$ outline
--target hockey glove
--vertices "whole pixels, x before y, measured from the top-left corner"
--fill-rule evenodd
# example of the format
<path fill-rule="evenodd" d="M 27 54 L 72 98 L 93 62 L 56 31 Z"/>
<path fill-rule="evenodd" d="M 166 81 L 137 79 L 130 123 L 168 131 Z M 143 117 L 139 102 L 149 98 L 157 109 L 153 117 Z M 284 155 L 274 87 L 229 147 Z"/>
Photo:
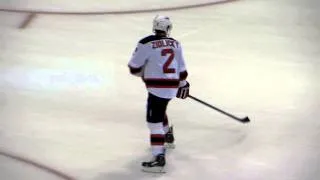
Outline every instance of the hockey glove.
<path fill-rule="evenodd" d="M 179 98 L 183 99 L 187 98 L 189 94 L 189 89 L 190 85 L 187 81 L 186 84 L 184 86 L 180 87 L 179 87 L 176 97 Z"/>

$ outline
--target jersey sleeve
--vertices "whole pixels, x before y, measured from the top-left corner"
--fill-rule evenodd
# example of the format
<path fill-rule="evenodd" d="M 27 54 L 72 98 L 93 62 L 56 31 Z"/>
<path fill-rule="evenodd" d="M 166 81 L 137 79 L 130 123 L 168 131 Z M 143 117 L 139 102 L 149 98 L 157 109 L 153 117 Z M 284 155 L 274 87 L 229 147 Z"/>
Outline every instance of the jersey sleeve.
<path fill-rule="evenodd" d="M 148 57 L 148 50 L 146 45 L 139 43 L 138 44 L 128 64 L 129 67 L 132 68 L 139 69 L 137 68 L 142 68 L 145 64 Z"/>
<path fill-rule="evenodd" d="M 186 79 L 188 75 L 187 69 L 184 57 L 182 48 L 180 44 L 179 45 L 178 52 L 178 56 L 177 56 L 179 64 L 178 66 L 179 74 L 180 81 L 182 81 L 186 80 Z"/>

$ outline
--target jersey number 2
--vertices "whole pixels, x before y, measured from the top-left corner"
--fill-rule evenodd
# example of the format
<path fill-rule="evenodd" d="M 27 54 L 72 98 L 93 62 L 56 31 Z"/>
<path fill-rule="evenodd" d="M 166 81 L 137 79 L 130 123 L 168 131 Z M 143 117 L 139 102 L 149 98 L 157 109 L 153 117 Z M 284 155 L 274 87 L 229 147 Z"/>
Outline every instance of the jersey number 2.
<path fill-rule="evenodd" d="M 166 61 L 163 66 L 163 73 L 174 73 L 176 72 L 174 68 L 169 68 L 169 67 L 173 60 L 175 55 L 173 50 L 171 49 L 164 49 L 161 51 L 161 55 L 164 56 L 165 56 L 169 55 L 168 59 Z"/>

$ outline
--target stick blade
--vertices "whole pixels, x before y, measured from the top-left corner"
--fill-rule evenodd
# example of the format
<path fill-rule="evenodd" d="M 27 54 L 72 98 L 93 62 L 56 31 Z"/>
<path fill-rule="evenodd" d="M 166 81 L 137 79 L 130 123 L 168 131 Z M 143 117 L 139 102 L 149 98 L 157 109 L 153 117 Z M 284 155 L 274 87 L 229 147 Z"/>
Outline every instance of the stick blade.
<path fill-rule="evenodd" d="M 246 117 L 242 119 L 241 118 L 241 122 L 245 123 L 249 123 L 250 121 L 251 120 L 247 117 Z"/>

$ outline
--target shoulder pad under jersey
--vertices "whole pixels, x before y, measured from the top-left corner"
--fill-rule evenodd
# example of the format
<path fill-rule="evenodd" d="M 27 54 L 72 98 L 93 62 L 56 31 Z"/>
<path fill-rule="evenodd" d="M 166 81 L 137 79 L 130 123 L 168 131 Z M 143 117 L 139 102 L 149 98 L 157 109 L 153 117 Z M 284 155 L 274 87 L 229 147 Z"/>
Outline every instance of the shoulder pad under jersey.
<path fill-rule="evenodd" d="M 155 40 L 159 40 L 160 38 L 154 35 L 149 35 L 151 36 L 148 36 L 140 40 L 139 43 L 144 44 L 146 44 L 150 42 Z"/>
<path fill-rule="evenodd" d="M 144 44 L 146 44 L 152 41 L 163 39 L 168 39 L 175 40 L 176 42 L 176 40 L 170 37 L 161 37 L 153 35 L 149 35 L 151 36 L 148 36 L 140 40 L 139 43 Z"/>

